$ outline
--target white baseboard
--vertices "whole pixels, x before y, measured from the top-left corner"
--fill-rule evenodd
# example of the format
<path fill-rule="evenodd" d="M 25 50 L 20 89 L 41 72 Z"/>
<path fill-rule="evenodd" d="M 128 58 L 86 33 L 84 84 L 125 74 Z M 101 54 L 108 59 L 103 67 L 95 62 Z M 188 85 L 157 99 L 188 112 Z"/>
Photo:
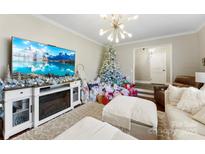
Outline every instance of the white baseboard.
<path fill-rule="evenodd" d="M 151 84 L 151 81 L 141 80 L 135 80 L 135 83 L 140 83 Z"/>
<path fill-rule="evenodd" d="M 146 92 L 152 94 L 154 94 L 154 90 L 144 89 L 139 88 L 135 88 L 137 91 L 142 92 Z"/>
<path fill-rule="evenodd" d="M 141 83 L 148 84 L 152 84 L 152 82 L 151 81 L 141 80 L 135 80 L 135 83 Z M 165 85 L 167 85 L 172 84 L 170 82 L 166 82 Z M 157 83 L 155 84 L 159 84 L 161 83 Z"/>

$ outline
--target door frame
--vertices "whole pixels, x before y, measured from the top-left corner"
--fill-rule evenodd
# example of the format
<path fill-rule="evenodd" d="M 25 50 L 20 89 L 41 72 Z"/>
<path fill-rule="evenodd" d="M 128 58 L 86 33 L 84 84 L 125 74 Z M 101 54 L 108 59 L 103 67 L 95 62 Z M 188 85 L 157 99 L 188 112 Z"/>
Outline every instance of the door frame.
<path fill-rule="evenodd" d="M 158 47 L 169 46 L 170 50 L 170 56 L 169 54 L 170 62 L 170 72 L 169 70 L 170 76 L 170 82 L 167 82 L 166 80 L 166 84 L 174 83 L 173 82 L 173 51 L 172 44 L 170 43 L 168 44 L 161 44 L 157 45 L 145 46 L 138 47 L 133 49 L 133 66 L 132 71 L 133 69 L 132 74 L 133 72 L 133 78 L 132 76 L 133 81 L 131 82 L 135 83 L 137 81 L 139 83 L 151 83 L 151 80 L 150 82 L 148 81 L 139 80 L 135 80 L 135 59 L 137 58 L 135 58 L 137 50 L 137 49 L 144 48 L 153 48 Z"/>

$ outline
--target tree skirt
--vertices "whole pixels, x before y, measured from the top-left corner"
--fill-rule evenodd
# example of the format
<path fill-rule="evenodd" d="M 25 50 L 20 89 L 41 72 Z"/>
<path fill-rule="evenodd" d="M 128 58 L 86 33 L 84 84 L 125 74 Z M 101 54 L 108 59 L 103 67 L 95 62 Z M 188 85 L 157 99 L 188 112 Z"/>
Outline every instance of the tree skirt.
<path fill-rule="evenodd" d="M 102 114 L 103 105 L 102 104 L 94 103 L 88 103 L 78 107 L 73 110 L 62 115 L 36 128 L 29 130 L 22 134 L 12 139 L 17 140 L 51 140 L 69 128 L 77 122 L 83 118 L 87 116 L 90 116 L 95 118 L 101 120 Z M 166 131 L 168 127 L 165 113 L 160 111 L 158 111 L 158 119 L 159 123 L 158 132 L 159 130 L 158 138 L 161 139 L 169 139 L 169 137 L 166 132 Z"/>

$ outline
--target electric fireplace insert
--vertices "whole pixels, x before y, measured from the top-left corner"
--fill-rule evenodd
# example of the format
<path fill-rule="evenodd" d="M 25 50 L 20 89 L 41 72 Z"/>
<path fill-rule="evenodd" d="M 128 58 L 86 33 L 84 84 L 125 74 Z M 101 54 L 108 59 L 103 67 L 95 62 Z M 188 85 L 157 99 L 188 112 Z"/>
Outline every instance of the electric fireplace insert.
<path fill-rule="evenodd" d="M 66 109 L 71 107 L 70 96 L 70 90 L 71 89 L 67 90 L 51 94 L 45 95 L 39 97 L 39 120 L 42 120 L 48 117 Z"/>

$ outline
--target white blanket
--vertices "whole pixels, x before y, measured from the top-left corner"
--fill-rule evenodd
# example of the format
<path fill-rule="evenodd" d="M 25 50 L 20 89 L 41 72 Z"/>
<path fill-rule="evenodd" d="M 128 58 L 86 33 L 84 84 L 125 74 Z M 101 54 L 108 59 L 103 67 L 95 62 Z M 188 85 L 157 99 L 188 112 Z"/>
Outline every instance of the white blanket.
<path fill-rule="evenodd" d="M 177 129 L 176 130 L 175 128 L 174 133 L 172 137 L 174 137 L 171 139 L 178 140 L 205 140 L 205 136 L 198 134 L 183 130 Z"/>
<path fill-rule="evenodd" d="M 98 120 L 91 117 L 85 117 L 73 126 L 55 138 L 55 140 L 131 140 L 135 139 L 135 138 L 131 136 L 124 133 L 117 128 L 114 127 L 109 124 Z"/>
<path fill-rule="evenodd" d="M 137 97 L 121 96 L 117 96 L 108 104 L 104 107 L 103 112 L 103 121 L 105 121 L 114 125 L 118 126 L 131 130 L 131 121 L 139 122 L 139 123 L 147 125 L 151 127 L 157 128 L 157 123 L 158 125 L 157 118 L 157 112 L 156 105 L 152 102 L 148 100 L 142 99 Z"/>

